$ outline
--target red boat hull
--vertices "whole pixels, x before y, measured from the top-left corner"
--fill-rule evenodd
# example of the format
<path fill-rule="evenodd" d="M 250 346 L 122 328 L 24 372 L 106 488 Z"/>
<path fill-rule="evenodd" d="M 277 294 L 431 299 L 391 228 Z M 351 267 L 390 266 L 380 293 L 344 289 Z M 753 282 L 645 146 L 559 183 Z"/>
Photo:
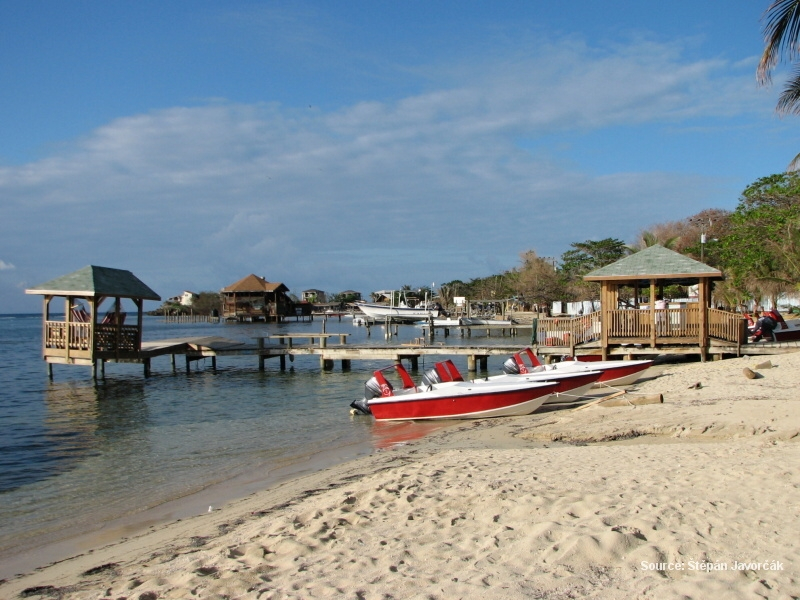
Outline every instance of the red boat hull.
<path fill-rule="evenodd" d="M 603 386 L 614 386 L 630 384 L 634 382 L 652 365 L 652 361 L 613 361 L 613 364 L 609 364 L 609 361 L 604 361 L 601 368 L 596 362 L 589 361 L 587 368 L 602 370 L 602 374 L 598 380 L 596 385 Z"/>
<path fill-rule="evenodd" d="M 541 406 L 544 401 L 554 390 L 555 385 L 487 392 L 481 392 L 479 386 L 473 388 L 474 394 L 455 395 L 438 398 L 414 398 L 414 394 L 387 397 L 370 401 L 369 407 L 376 420 L 444 419 L 480 418 L 502 416 L 517 416 L 531 413 Z"/>

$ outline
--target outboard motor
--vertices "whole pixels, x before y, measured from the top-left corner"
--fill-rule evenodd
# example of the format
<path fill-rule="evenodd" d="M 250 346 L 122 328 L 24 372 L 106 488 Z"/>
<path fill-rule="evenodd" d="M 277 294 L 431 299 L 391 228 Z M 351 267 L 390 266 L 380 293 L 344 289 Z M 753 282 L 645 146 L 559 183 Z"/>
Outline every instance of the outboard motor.
<path fill-rule="evenodd" d="M 376 377 L 372 376 L 365 384 L 364 398 L 353 401 L 349 406 L 354 410 L 354 414 L 362 414 L 367 415 L 372 414 L 368 404 L 368 401 L 374 398 L 378 398 L 382 396 L 382 391 L 381 386 Z M 391 383 L 387 382 L 390 390 L 392 389 Z"/>
<path fill-rule="evenodd" d="M 423 387 L 430 387 L 436 384 L 442 383 L 441 378 L 435 368 L 432 368 L 425 372 L 421 380 Z"/>
<path fill-rule="evenodd" d="M 360 399 L 353 401 L 350 405 L 351 409 L 353 409 L 352 414 L 365 415 L 371 414 L 371 411 L 366 400 L 367 399 Z"/>
<path fill-rule="evenodd" d="M 365 384 L 365 400 L 369 400 L 375 398 L 382 397 L 382 392 L 381 385 L 378 381 L 376 377 L 372 376 Z M 391 390 L 392 388 L 391 384 L 387 382 Z"/>
<path fill-rule="evenodd" d="M 519 366 L 513 357 L 506 360 L 503 364 L 503 372 L 512 375 L 516 375 L 520 374 Z"/>

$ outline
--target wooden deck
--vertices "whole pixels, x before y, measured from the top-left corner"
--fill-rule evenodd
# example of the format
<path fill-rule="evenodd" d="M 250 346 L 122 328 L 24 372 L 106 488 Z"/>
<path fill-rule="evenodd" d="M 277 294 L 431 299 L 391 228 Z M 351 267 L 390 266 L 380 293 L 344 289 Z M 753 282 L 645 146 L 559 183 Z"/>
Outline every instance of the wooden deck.
<path fill-rule="evenodd" d="M 666 354 L 699 354 L 704 361 L 707 354 L 719 357 L 726 355 L 738 356 L 748 351 L 746 323 L 740 314 L 710 308 L 703 312 L 696 306 L 655 310 L 622 309 L 605 311 L 607 326 L 603 326 L 600 311 L 576 317 L 542 318 L 537 321 L 534 336 L 536 349 L 539 354 L 549 357 L 566 354 L 572 356 L 602 354 L 627 357 Z M 770 350 L 766 349 L 755 352 L 766 353 Z"/>
<path fill-rule="evenodd" d="M 353 360 L 369 360 L 408 361 L 412 368 L 417 368 L 419 357 L 448 355 L 467 356 L 468 371 L 475 371 L 479 368 L 485 369 L 489 356 L 510 355 L 520 350 L 520 345 L 487 345 L 457 346 L 416 344 L 382 345 L 349 345 L 345 343 L 347 334 L 292 334 L 255 338 L 253 344 L 216 336 L 177 338 L 143 342 L 140 353 L 136 357 L 107 361 L 112 362 L 142 363 L 145 367 L 145 374 L 149 375 L 151 358 L 168 355 L 172 357 L 172 366 L 176 369 L 176 356 L 184 356 L 186 371 L 190 370 L 192 361 L 211 358 L 212 368 L 216 368 L 217 357 L 251 355 L 257 358 L 259 370 L 264 370 L 266 360 L 277 358 L 281 369 L 286 369 L 286 357 L 309 355 L 319 356 L 321 369 L 329 370 L 333 368 L 335 361 L 340 361 L 343 369 L 348 369 Z M 270 339 L 277 339 L 284 343 L 265 343 Z M 339 338 L 339 343 L 330 343 L 329 338 Z M 309 343 L 297 343 L 304 340 Z"/>

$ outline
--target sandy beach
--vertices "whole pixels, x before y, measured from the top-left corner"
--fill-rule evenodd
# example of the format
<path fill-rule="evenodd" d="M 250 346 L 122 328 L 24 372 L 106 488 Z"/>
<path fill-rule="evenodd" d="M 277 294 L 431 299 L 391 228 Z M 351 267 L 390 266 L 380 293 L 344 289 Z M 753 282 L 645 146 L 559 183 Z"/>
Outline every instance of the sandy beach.
<path fill-rule="evenodd" d="M 622 398 L 663 394 L 664 403 L 554 410 L 517 418 L 465 421 L 431 436 L 390 446 L 372 455 L 293 480 L 191 518 L 164 524 L 0 583 L 0 598 L 121 598 L 145 600 L 164 598 L 676 598 L 797 598 L 800 591 L 800 523 L 796 517 L 800 487 L 800 353 L 699 363 L 669 364 L 654 368 Z M 745 367 L 757 373 L 751 380 L 743 375 Z"/>

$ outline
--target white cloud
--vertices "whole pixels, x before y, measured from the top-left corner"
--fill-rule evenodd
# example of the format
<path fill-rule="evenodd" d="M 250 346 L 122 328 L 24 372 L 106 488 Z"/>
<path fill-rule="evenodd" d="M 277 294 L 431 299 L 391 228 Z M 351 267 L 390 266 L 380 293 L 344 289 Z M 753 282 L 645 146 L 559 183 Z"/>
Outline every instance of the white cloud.
<path fill-rule="evenodd" d="M 177 107 L 117 119 L 77 140 L 70 150 L 21 167 L 0 167 L 0 193 L 12 208 L 0 227 L 0 251 L 31 249 L 23 265 L 32 280 L 45 262 L 59 274 L 91 263 L 130 268 L 165 296 L 179 289 L 217 289 L 253 271 L 296 288 L 380 288 L 378 281 L 437 281 L 486 275 L 495 264 L 515 265 L 520 252 L 534 247 L 542 254 L 560 255 L 572 242 L 594 237 L 625 237 L 658 220 L 679 218 L 714 204 L 720 176 L 700 176 L 695 168 L 633 170 L 626 164 L 633 158 L 624 147 L 608 147 L 617 154 L 617 169 L 598 173 L 545 142 L 535 154 L 521 148 L 517 140 L 570 138 L 572 148 L 584 133 L 648 125 L 681 124 L 770 110 L 743 81 L 753 78 L 718 60 L 683 63 L 677 47 L 643 43 L 634 47 L 600 50 L 565 42 L 520 59 L 451 68 L 441 88 L 392 102 L 367 101 L 330 113 L 259 104 L 216 103 L 196 108 Z"/>
<path fill-rule="evenodd" d="M 0 260 L 0 271 L 7 270 L 11 270 L 15 269 L 15 266 L 2 260 Z"/>

